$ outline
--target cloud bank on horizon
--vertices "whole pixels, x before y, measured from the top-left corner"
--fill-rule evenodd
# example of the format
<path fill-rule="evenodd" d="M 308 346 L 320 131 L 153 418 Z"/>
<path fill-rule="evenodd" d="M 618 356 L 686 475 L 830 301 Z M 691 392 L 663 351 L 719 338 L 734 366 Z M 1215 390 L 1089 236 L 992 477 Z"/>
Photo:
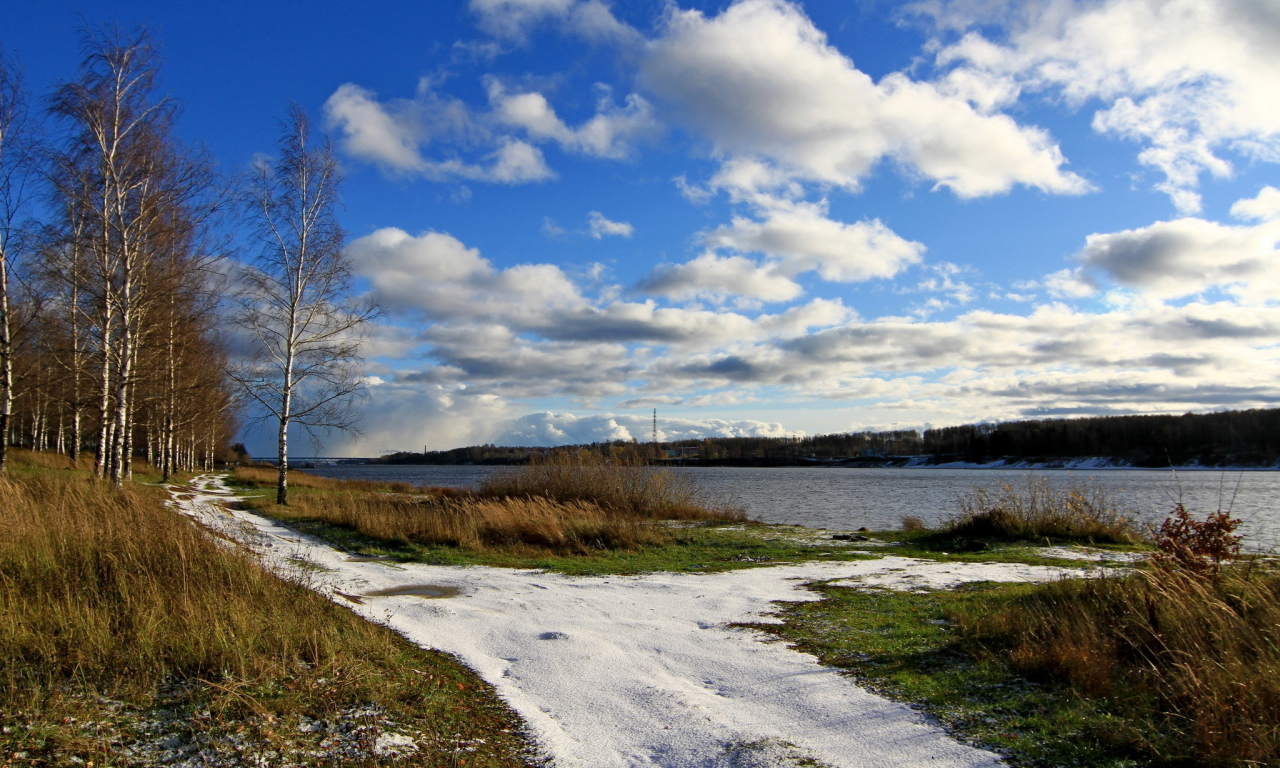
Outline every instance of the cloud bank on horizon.
<path fill-rule="evenodd" d="M 895 50 L 876 50 L 877 72 L 858 68 L 859 51 L 819 21 L 839 14 L 825 3 L 741 0 L 715 11 L 670 4 L 657 18 L 625 18 L 600 0 L 472 0 L 467 7 L 477 38 L 455 43 L 446 75 L 420 76 L 429 59 L 403 73 L 408 95 L 386 98 L 360 82 L 336 83 L 322 110 L 349 164 L 377 172 L 388 196 L 437 188 L 499 220 L 539 199 L 557 198 L 580 206 L 574 221 L 537 211 L 538 228 L 493 239 L 481 228 L 409 221 L 371 227 L 348 245 L 366 290 L 390 310 L 375 334 L 364 441 L 332 450 L 356 454 L 491 442 L 535 445 L 649 438 L 649 408 L 659 407 L 662 440 L 719 435 L 780 435 L 1025 417 L 1266 407 L 1280 403 L 1280 114 L 1280 9 L 1263 0 L 1119 0 L 1001 3 L 924 0 L 876 21 L 899 34 Z M 1020 226 L 1030 234 L 1012 247 L 990 233 Z M 556 244 L 577 255 L 590 246 L 594 258 L 554 258 Z"/>

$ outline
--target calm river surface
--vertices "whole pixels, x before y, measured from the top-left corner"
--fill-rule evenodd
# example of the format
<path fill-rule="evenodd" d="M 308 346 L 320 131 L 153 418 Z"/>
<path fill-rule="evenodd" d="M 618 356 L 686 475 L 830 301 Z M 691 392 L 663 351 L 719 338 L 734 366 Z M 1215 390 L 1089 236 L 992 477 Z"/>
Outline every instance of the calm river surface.
<path fill-rule="evenodd" d="M 975 487 L 997 487 L 1004 484 L 1024 485 L 1030 475 L 1044 476 L 1055 486 L 1066 487 L 1074 483 L 1098 483 L 1109 489 L 1119 506 L 1158 521 L 1180 497 L 1189 510 L 1201 516 L 1211 510 L 1230 507 L 1233 516 L 1244 520 L 1243 529 L 1250 549 L 1273 549 L 1280 541 L 1280 471 L 1136 470 L 1125 469 L 1053 470 L 924 468 L 873 469 L 784 467 L 774 468 L 707 467 L 673 469 L 693 476 L 708 496 L 742 508 L 755 520 L 830 529 L 854 529 L 864 526 L 874 530 L 897 529 L 903 516 L 914 515 L 934 525 L 956 510 L 957 497 Z M 471 466 L 348 465 L 318 468 L 308 472 L 333 478 L 402 481 L 417 485 L 474 487 L 495 472 L 512 471 L 511 467 Z"/>

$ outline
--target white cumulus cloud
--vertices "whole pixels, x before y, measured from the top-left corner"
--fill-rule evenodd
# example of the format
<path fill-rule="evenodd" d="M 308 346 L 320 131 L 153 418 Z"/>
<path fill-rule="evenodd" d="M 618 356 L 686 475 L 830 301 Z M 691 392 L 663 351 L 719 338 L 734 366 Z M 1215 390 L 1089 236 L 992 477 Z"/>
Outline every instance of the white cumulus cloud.
<path fill-rule="evenodd" d="M 829 218 L 827 204 L 785 200 L 756 194 L 756 218 L 734 217 L 731 223 L 705 232 L 700 236 L 708 250 L 688 263 L 661 266 L 639 286 L 649 292 L 678 299 L 698 297 L 716 298 L 741 297 L 771 302 L 792 300 L 804 292 L 794 278 L 811 272 L 831 282 L 860 282 L 876 278 L 891 278 L 907 267 L 920 261 L 925 246 L 902 238 L 878 220 L 845 223 Z M 761 263 L 745 257 L 749 254 L 761 254 Z"/>
<path fill-rule="evenodd" d="M 704 240 L 712 249 L 726 249 L 740 253 L 761 253 L 775 261 L 781 274 L 794 275 L 812 271 L 826 280 L 836 282 L 859 282 L 871 279 L 892 277 L 906 266 L 918 262 L 924 249 L 922 244 L 904 239 L 877 220 L 861 221 L 849 224 L 828 218 L 826 204 L 774 201 L 759 220 L 735 217 L 730 225 L 719 227 L 704 234 Z"/>
<path fill-rule="evenodd" d="M 590 236 L 595 239 L 601 239 L 606 236 L 617 236 L 627 238 L 632 237 L 635 228 L 628 222 L 611 221 L 598 211 L 590 211 L 588 224 Z"/>
<path fill-rule="evenodd" d="M 1224 287 L 1232 293 L 1257 300 L 1269 300 L 1280 296 L 1280 224 L 1266 223 L 1254 227 L 1225 225 L 1197 218 L 1184 218 L 1154 224 L 1147 227 L 1113 233 L 1090 235 L 1078 259 L 1084 266 L 1098 270 L 1120 285 L 1138 289 L 1157 298 L 1177 298 L 1196 294 L 1212 287 Z"/>
<path fill-rule="evenodd" d="M 377 165 L 392 173 L 415 173 L 437 180 L 462 179 L 512 184 L 540 181 L 555 177 L 537 147 L 508 136 L 492 138 L 463 105 L 455 101 L 440 99 L 428 91 L 421 94 L 417 100 L 378 101 L 376 93 L 349 83 L 339 87 L 326 102 L 324 109 L 327 122 L 342 133 L 342 148 L 352 156 Z M 488 139 L 497 146 L 478 163 L 469 163 L 456 158 L 433 160 L 423 156 L 422 149 L 436 136 L 467 142 L 480 138 Z"/>
<path fill-rule="evenodd" d="M 557 266 L 548 264 L 524 264 L 501 270 L 496 268 L 476 250 L 445 233 L 429 232 L 414 236 L 398 228 L 384 228 L 350 242 L 347 251 L 358 271 L 370 281 L 374 295 L 382 304 L 393 310 L 436 319 L 483 319 L 499 312 L 508 323 L 517 318 L 532 320 L 552 310 L 579 309 L 587 305 L 576 286 Z"/>
<path fill-rule="evenodd" d="M 802 287 L 789 277 L 778 273 L 775 266 L 762 266 L 755 261 L 739 255 L 723 256 L 713 253 L 704 253 L 694 259 L 681 264 L 660 266 L 638 286 L 646 292 L 679 300 L 698 298 L 720 299 L 731 296 L 741 296 L 771 302 L 789 301 L 798 297 L 803 291 Z"/>
<path fill-rule="evenodd" d="M 1280 5 L 1256 0 L 1066 0 L 1058 2 L 1031 2 L 1001 19 L 1009 31 L 1008 42 L 994 43 L 975 31 L 937 55 L 941 65 L 960 64 L 972 77 L 1032 90 L 1055 89 L 1077 106 L 1098 98 L 1103 104 L 1092 119 L 1095 130 L 1140 142 L 1139 160 L 1164 175 L 1156 187 L 1169 194 L 1180 211 L 1191 214 L 1200 210 L 1199 177 L 1205 172 L 1222 177 L 1232 172 L 1232 164 L 1222 151 L 1229 150 L 1252 159 L 1280 162 L 1280 104 L 1274 96 L 1280 75 Z M 944 14 L 953 25 L 964 25 L 965 4 L 953 4 Z M 991 15 L 973 21 L 992 21 Z"/>
<path fill-rule="evenodd" d="M 1229 210 L 1233 216 L 1240 219 L 1260 221 L 1269 221 L 1280 219 L 1280 189 L 1270 186 L 1265 186 L 1255 198 L 1238 200 Z"/>
<path fill-rule="evenodd" d="M 688 125 L 706 135 L 722 155 L 766 158 L 788 176 L 855 189 L 878 161 L 889 158 L 965 198 L 996 194 L 1020 184 L 1055 193 L 1080 193 L 1090 188 L 1082 178 L 1064 170 L 1062 153 L 1043 129 L 1020 126 L 1007 115 L 985 113 L 936 85 L 893 73 L 876 83 L 830 43 L 797 6 L 782 0 L 740 0 L 713 18 L 695 10 L 672 10 L 661 35 L 649 43 L 641 72 L 642 82 Z"/>
<path fill-rule="evenodd" d="M 637 94 L 629 94 L 623 106 L 617 106 L 607 88 L 601 87 L 602 95 L 598 101 L 596 114 L 576 129 L 569 127 L 556 113 L 543 94 L 535 91 L 510 93 L 499 80 L 491 78 L 487 83 L 489 98 L 495 119 L 503 124 L 524 129 L 532 141 L 556 141 L 566 151 L 606 158 L 619 159 L 631 154 L 635 140 L 656 134 L 661 128 L 649 103 Z"/>
<path fill-rule="evenodd" d="M 652 436 L 652 416 L 610 413 L 581 415 L 571 413 L 541 412 L 525 415 L 508 423 L 498 439 L 502 444 L 541 446 L 614 441 L 618 440 L 647 442 Z M 781 424 L 750 420 L 692 419 L 673 418 L 660 415 L 658 421 L 658 440 L 669 441 L 721 437 L 762 436 L 777 437 L 796 433 L 785 430 Z"/>
<path fill-rule="evenodd" d="M 470 0 L 470 10 L 477 15 L 480 27 L 490 34 L 503 39 L 523 44 L 531 31 L 540 24 L 553 23 L 566 32 L 574 34 L 594 43 L 609 43 L 626 46 L 637 45 L 641 38 L 638 32 L 615 17 L 607 4 L 598 0 Z"/>
<path fill-rule="evenodd" d="M 404 109 L 389 109 L 377 101 L 375 93 L 348 82 L 341 86 L 326 101 L 324 109 L 328 121 L 339 128 L 344 136 L 343 147 L 350 155 L 382 165 L 385 168 L 403 171 L 423 170 L 425 162 L 418 149 L 418 144 L 425 139 L 417 116 Z"/>

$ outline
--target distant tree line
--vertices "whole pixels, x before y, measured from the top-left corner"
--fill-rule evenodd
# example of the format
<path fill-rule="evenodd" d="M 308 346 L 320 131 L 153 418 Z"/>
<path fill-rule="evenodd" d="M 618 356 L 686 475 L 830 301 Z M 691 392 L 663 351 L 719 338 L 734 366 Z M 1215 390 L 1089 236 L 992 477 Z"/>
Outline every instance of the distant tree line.
<path fill-rule="evenodd" d="M 719 437 L 651 444 L 619 441 L 566 447 L 609 455 L 612 451 L 638 453 L 659 462 L 672 460 L 703 465 L 781 466 L 832 463 L 873 466 L 900 463 L 908 457 L 926 457 L 932 462 L 966 461 L 979 463 L 1000 460 L 1048 461 L 1100 457 L 1141 466 L 1166 466 L 1190 463 L 1274 465 L 1280 458 L 1280 408 L 1203 414 L 1114 416 L 972 424 L 919 431 L 911 430 L 839 433 L 806 437 Z M 548 449 L 483 445 L 423 453 L 400 452 L 382 457 L 375 462 L 395 464 L 520 464 Z M 668 457 L 682 448 L 697 448 L 697 456 Z"/>
<path fill-rule="evenodd" d="M 923 453 L 982 461 L 1007 457 L 1023 459 L 1103 457 L 1128 461 L 1140 466 L 1165 466 L 1196 461 L 1211 463 L 1274 464 L 1280 457 L 1280 409 L 1255 409 L 1204 414 L 1166 415 L 1143 415 L 1021 421 L 1004 423 L 967 425 L 929 430 L 923 434 Z"/>

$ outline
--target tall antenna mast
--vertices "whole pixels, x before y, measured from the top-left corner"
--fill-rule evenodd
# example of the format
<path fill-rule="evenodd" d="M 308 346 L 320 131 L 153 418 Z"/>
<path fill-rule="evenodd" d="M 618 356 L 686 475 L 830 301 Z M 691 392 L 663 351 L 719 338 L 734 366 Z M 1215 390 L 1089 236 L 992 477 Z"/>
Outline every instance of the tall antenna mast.
<path fill-rule="evenodd" d="M 652 441 L 656 446 L 657 442 L 657 432 L 656 415 L 657 411 L 655 407 L 653 414 L 653 422 Z"/>

